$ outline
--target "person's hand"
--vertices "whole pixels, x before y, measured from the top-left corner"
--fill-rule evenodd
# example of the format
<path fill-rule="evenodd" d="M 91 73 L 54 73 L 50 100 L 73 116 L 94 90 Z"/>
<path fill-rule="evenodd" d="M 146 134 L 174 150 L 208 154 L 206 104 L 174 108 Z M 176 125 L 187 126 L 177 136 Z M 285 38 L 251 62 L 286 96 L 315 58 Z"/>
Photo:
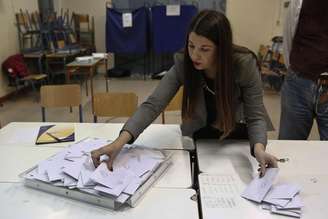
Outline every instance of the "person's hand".
<path fill-rule="evenodd" d="M 96 168 L 100 165 L 101 161 L 100 162 L 100 158 L 102 155 L 106 155 L 110 158 L 101 162 L 106 162 L 107 166 L 110 171 L 112 171 L 112 168 L 113 162 L 115 158 L 120 151 L 122 147 L 122 146 L 113 142 L 113 143 L 107 145 L 95 150 L 91 151 L 91 157 Z"/>
<path fill-rule="evenodd" d="M 259 164 L 260 168 L 259 167 L 260 177 L 261 177 L 265 175 L 266 168 L 277 168 L 278 166 L 277 161 L 278 159 L 274 156 L 266 152 L 265 153 L 265 149 L 263 145 L 258 143 L 259 144 L 255 144 L 254 149 L 254 153 L 255 157 Z"/>
<path fill-rule="evenodd" d="M 94 166 L 97 168 L 100 164 L 101 163 L 100 158 L 103 155 L 107 155 L 109 159 L 108 159 L 102 162 L 106 162 L 108 169 L 112 171 L 112 168 L 113 162 L 115 158 L 121 150 L 124 145 L 131 140 L 132 137 L 129 132 L 123 130 L 117 139 L 111 143 L 98 149 L 91 151 L 91 157 L 93 161 Z"/>

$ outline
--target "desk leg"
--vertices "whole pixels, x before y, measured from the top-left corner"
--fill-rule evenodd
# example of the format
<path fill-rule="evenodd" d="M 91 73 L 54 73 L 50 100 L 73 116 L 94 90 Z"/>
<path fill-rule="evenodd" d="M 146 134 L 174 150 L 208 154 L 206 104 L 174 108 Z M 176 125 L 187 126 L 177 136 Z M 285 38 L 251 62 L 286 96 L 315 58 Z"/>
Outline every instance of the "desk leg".
<path fill-rule="evenodd" d="M 38 62 L 39 74 L 44 74 L 42 64 L 42 56 L 38 58 Z"/>
<path fill-rule="evenodd" d="M 88 83 L 89 77 L 87 76 L 85 80 L 87 81 L 85 81 L 86 87 L 86 96 L 88 96 Z"/>
<path fill-rule="evenodd" d="M 94 101 L 93 97 L 94 99 L 93 95 L 94 91 L 93 93 L 93 74 L 95 70 L 95 69 L 96 68 L 92 67 L 91 66 L 89 74 L 90 80 L 90 85 L 91 101 L 92 109 L 92 113 L 94 113 Z"/>
<path fill-rule="evenodd" d="M 51 73 L 49 71 L 49 62 L 47 57 L 45 57 L 45 70 L 47 75 L 49 79 L 48 78 L 48 83 L 51 82 L 52 84 L 53 81 Z"/>
<path fill-rule="evenodd" d="M 109 78 L 105 76 L 106 86 L 106 92 L 110 91 L 109 90 L 108 84 Z"/>
<path fill-rule="evenodd" d="M 108 55 L 105 59 L 105 74 L 106 88 L 106 92 L 110 91 L 109 90 L 109 86 L 108 85 L 109 81 L 108 72 L 107 74 L 108 68 Z"/>
<path fill-rule="evenodd" d="M 65 70 L 66 74 L 66 84 L 69 84 L 70 83 L 70 79 L 71 69 L 68 67 L 67 66 Z M 70 108 L 70 113 L 72 113 L 72 106 L 68 107 Z"/>
<path fill-rule="evenodd" d="M 71 70 L 68 66 L 66 69 L 66 84 L 69 84 L 70 82 L 70 78 Z"/>
<path fill-rule="evenodd" d="M 63 58 L 64 72 L 65 73 L 68 67 L 66 66 L 67 62 L 67 59 L 65 55 Z"/>

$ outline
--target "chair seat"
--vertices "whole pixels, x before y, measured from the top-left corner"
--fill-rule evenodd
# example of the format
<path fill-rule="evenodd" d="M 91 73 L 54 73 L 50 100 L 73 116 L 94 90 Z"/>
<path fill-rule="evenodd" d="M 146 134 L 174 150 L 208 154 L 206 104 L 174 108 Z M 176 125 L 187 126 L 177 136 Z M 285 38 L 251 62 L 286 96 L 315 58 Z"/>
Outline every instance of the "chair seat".
<path fill-rule="evenodd" d="M 25 81 L 30 80 L 37 80 L 35 81 L 41 80 L 46 78 L 48 76 L 45 74 L 31 74 L 33 75 L 29 75 L 21 79 Z"/>

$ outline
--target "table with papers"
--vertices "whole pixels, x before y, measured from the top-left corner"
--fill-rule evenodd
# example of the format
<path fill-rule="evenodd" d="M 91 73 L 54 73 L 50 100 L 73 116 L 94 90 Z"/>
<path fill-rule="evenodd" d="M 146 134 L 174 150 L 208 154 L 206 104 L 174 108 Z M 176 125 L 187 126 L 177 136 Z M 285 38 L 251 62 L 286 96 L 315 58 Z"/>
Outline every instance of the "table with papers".
<path fill-rule="evenodd" d="M 86 139 L 62 149 L 57 153 L 48 158 L 44 159 L 25 172 L 22 176 L 24 179 L 25 185 L 48 192 L 66 196 L 110 208 L 117 209 L 123 204 L 127 203 L 131 206 L 135 206 L 137 202 L 141 197 L 168 167 L 170 163 L 170 158 L 171 154 L 163 150 L 151 149 L 135 145 L 125 145 L 119 153 L 113 162 L 112 170 L 110 171 L 105 162 L 101 162 L 99 166 L 95 166 L 91 156 L 90 152 L 103 146 L 109 144 L 108 140 L 100 138 L 86 138 Z M 107 160 L 111 158 L 105 155 L 100 157 L 101 160 Z"/>
<path fill-rule="evenodd" d="M 44 218 L 45 214 L 37 215 L 25 203 L 29 203 L 36 202 L 24 194 L 36 193 L 40 196 L 57 202 L 64 200 L 78 206 L 88 206 L 89 212 L 85 211 L 86 217 L 103 218 L 97 214 L 93 215 L 100 207 L 69 199 L 24 187 L 21 179 L 18 175 L 37 164 L 41 161 L 59 152 L 71 144 L 78 142 L 89 136 L 94 136 L 98 138 L 106 138 L 111 140 L 117 137 L 123 124 L 78 123 L 74 124 L 76 133 L 75 142 L 70 142 L 40 145 L 35 145 L 35 139 L 40 125 L 53 124 L 59 123 L 23 123 L 17 122 L 9 124 L 0 130 L 0 187 L 1 203 L 6 202 L 4 195 L 10 187 L 20 188 L 25 191 L 17 197 L 22 197 L 24 198 L 12 200 L 11 204 L 13 204 L 23 210 L 19 212 L 14 212 L 13 218 L 22 218 L 22 215 L 26 214 L 28 218 Z M 194 191 L 190 189 L 192 184 L 189 152 L 183 149 L 181 141 L 181 133 L 178 125 L 160 125 L 154 124 L 144 131 L 136 141 L 137 144 L 151 148 L 165 149 L 167 152 L 172 154 L 171 159 L 172 164 L 168 168 L 153 185 L 151 189 L 146 193 L 136 208 L 120 210 L 116 212 L 106 209 L 107 215 L 116 215 L 112 218 L 146 218 L 155 217 L 152 212 L 149 216 L 149 211 L 159 211 L 168 208 L 161 206 L 162 201 L 155 202 L 151 204 L 142 205 L 150 193 L 158 194 L 154 199 L 170 202 L 170 204 L 162 203 L 166 206 L 171 206 L 170 197 L 169 194 L 174 192 L 176 198 L 179 203 L 172 206 L 184 206 L 177 211 L 171 211 L 161 215 L 157 218 L 198 218 L 197 202 L 190 200 L 191 196 L 195 195 Z M 71 213 L 71 206 L 63 209 L 63 213 L 59 218 L 74 218 Z M 7 205 L 0 206 L 0 218 L 6 218 L 10 211 L 7 211 Z M 53 205 L 48 205 L 42 201 L 42 204 L 45 209 L 52 209 Z M 55 211 L 50 211 L 49 215 L 56 215 Z M 38 204 L 33 203 L 31 208 L 35 207 Z M 185 205 L 189 212 L 184 211 Z M 153 209 L 145 211 L 148 207 Z M 7 189 L 1 190 L 2 186 Z M 174 197 L 171 201 L 175 202 Z M 154 209 L 153 204 L 157 206 Z"/>
<path fill-rule="evenodd" d="M 0 129 L 0 147 L 3 145 L 13 145 L 28 146 L 35 145 L 35 143 L 40 126 L 55 124 L 74 124 L 75 130 L 75 143 L 87 137 L 105 138 L 109 140 L 113 140 L 117 138 L 123 125 L 122 123 L 53 123 L 49 122 L 45 123 L 37 122 L 13 122 Z M 137 139 L 134 144 L 142 145 L 148 147 L 162 149 L 177 149 L 182 150 L 183 148 L 181 137 L 181 131 L 179 125 L 173 125 L 151 124 Z M 65 147 L 70 144 L 70 142 L 63 143 L 47 144 L 47 146 L 61 147 Z"/>
<path fill-rule="evenodd" d="M 43 145 L 42 147 L 38 146 L 31 147 L 17 146 L 1 146 L 0 149 L 0 182 L 19 182 L 22 180 L 18 175 L 22 173 L 39 162 L 53 155 L 63 149 L 60 147 L 48 147 Z M 159 179 L 155 182 L 154 187 L 163 188 L 181 188 L 185 189 L 190 188 L 192 184 L 190 166 L 190 160 L 188 152 L 184 151 L 176 150 L 169 150 L 172 154 L 171 160 L 172 164 L 170 166 Z"/>
<path fill-rule="evenodd" d="M 238 210 L 238 218 L 277 218 L 288 217 L 270 213 L 265 207 L 252 201 L 247 200 L 241 196 L 245 189 L 257 175 L 258 164 L 254 158 L 249 154 L 249 143 L 244 141 L 227 141 L 220 143 L 216 140 L 201 140 L 196 142 L 197 148 L 197 154 L 199 169 L 203 178 L 208 177 L 212 179 L 210 183 L 205 185 L 199 177 L 201 206 L 204 219 L 216 218 L 223 213 L 227 218 L 235 218 Z M 276 177 L 270 188 L 275 189 L 275 192 L 270 191 L 264 198 L 268 201 L 272 200 L 276 201 L 277 195 L 277 191 L 284 191 L 278 193 L 282 197 L 288 197 L 288 191 L 295 196 L 295 190 L 299 189 L 299 196 L 296 201 L 300 201 L 300 206 L 302 213 L 300 218 L 327 218 L 328 210 L 324 205 L 328 200 L 328 191 L 325 187 L 328 179 L 327 171 L 322 167 L 327 166 L 328 161 L 324 157 L 328 152 L 327 144 L 323 141 L 288 141 L 270 140 L 266 150 L 279 158 L 288 158 L 288 161 L 284 163 L 278 163 L 279 167 L 279 172 Z M 224 185 L 235 188 L 227 197 L 234 200 L 229 202 L 229 208 L 223 208 L 222 204 L 228 204 L 222 200 L 217 200 L 218 196 L 225 197 L 224 193 L 218 193 L 217 197 L 214 192 L 208 193 L 210 187 L 215 187 L 214 191 L 222 191 L 222 184 L 217 185 L 215 183 L 228 175 L 235 180 Z M 210 205 L 205 200 L 214 200 L 221 205 Z"/>
<path fill-rule="evenodd" d="M 190 189 L 174 189 L 152 188 L 138 205 L 137 207 L 133 208 L 120 209 L 119 211 L 115 211 L 66 198 L 46 193 L 25 187 L 19 183 L 0 183 L 0 218 L 4 218 L 21 219 L 21 218 L 32 219 L 56 218 L 65 219 L 106 219 L 110 218 L 115 219 L 152 219 L 156 218 L 161 219 L 168 219 L 166 218 L 177 219 L 185 218 L 192 219 L 199 219 L 198 213 L 197 203 L 189 198 L 195 194 L 195 191 Z"/>

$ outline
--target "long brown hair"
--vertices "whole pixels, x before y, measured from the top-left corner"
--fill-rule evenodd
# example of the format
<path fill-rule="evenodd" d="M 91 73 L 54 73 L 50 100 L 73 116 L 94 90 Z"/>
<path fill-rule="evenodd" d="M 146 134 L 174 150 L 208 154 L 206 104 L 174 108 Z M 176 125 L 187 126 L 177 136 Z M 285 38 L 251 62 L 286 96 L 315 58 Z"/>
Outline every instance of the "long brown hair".
<path fill-rule="evenodd" d="M 182 115 L 183 119 L 191 119 L 196 105 L 197 95 L 197 89 L 200 85 L 203 75 L 199 71 L 194 68 L 193 64 L 188 52 L 188 42 L 189 34 L 193 32 L 210 40 L 216 45 L 217 51 L 217 71 L 215 79 L 215 88 L 217 112 L 217 118 L 219 118 L 219 127 L 223 133 L 222 137 L 227 136 L 233 129 L 235 125 L 235 107 L 233 103 L 234 80 L 233 67 L 233 59 L 232 55 L 233 53 L 232 32 L 230 24 L 225 15 L 217 11 L 211 10 L 202 10 L 192 21 L 188 33 L 184 53 L 184 91 L 182 111 Z"/>

